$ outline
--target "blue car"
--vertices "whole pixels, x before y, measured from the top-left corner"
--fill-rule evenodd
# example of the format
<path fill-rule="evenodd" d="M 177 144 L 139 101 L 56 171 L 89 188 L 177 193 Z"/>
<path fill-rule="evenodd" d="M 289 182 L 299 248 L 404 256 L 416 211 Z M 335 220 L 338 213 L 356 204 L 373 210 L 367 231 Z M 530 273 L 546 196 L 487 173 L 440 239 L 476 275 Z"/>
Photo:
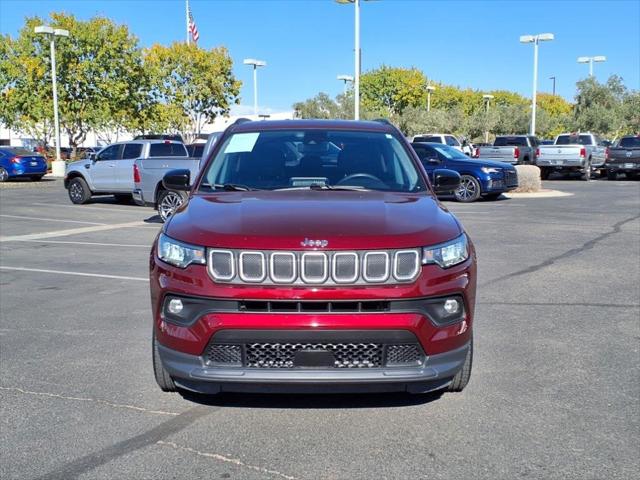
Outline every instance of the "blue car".
<path fill-rule="evenodd" d="M 449 169 L 458 172 L 461 176 L 461 184 L 454 194 L 457 201 L 464 202 L 473 202 L 482 197 L 489 200 L 496 200 L 502 193 L 515 189 L 518 185 L 517 173 L 513 165 L 501 162 L 470 158 L 458 150 L 447 145 L 435 143 L 427 143 L 417 142 L 411 144 L 432 180 L 433 171 L 437 169 Z"/>
<path fill-rule="evenodd" d="M 36 181 L 40 181 L 47 171 L 47 164 L 46 160 L 42 155 L 31 152 L 23 148 L 11 147 L 0 147 L 0 182 L 4 182 L 12 178 L 23 177 L 28 177 Z"/>

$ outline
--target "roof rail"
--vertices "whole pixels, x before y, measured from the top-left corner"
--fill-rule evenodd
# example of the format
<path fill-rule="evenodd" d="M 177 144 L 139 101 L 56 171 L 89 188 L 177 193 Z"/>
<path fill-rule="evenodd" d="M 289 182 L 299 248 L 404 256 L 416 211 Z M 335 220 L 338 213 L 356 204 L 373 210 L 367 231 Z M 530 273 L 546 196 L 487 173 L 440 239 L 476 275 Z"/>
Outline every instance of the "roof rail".
<path fill-rule="evenodd" d="M 236 120 L 233 124 L 234 125 L 239 125 L 247 122 L 251 122 L 252 120 L 248 118 L 242 117 L 237 119 Z"/>

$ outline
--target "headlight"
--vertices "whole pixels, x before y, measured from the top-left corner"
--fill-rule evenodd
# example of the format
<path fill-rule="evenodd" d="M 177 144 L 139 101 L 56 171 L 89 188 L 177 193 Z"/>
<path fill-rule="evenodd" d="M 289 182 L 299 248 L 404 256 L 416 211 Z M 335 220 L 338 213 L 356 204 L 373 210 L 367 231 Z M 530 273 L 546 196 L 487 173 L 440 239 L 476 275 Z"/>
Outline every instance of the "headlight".
<path fill-rule="evenodd" d="M 186 244 L 173 239 L 161 233 L 158 241 L 158 245 L 157 249 L 159 258 L 165 262 L 180 268 L 185 268 L 191 264 L 206 264 L 205 248 L 197 246 Z"/>
<path fill-rule="evenodd" d="M 483 167 L 482 166 L 481 171 L 487 174 L 496 173 L 500 173 L 501 170 L 499 168 L 487 167 Z"/>
<path fill-rule="evenodd" d="M 464 232 L 461 236 L 449 242 L 434 246 L 423 248 L 422 265 L 432 264 L 436 264 L 443 268 L 447 268 L 463 262 L 468 259 L 469 255 L 468 241 Z"/>

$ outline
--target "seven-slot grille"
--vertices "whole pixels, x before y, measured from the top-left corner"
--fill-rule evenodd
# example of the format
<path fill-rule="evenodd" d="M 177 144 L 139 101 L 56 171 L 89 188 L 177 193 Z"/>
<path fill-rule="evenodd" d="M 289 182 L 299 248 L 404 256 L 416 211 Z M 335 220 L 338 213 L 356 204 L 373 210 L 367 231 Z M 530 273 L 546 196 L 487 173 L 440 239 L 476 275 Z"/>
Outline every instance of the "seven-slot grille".
<path fill-rule="evenodd" d="M 406 283 L 415 280 L 420 270 L 420 251 L 416 249 L 374 251 L 248 251 L 210 249 L 209 254 L 208 269 L 211 276 L 216 282 L 255 284 L 324 285 L 369 284 L 387 284 Z"/>

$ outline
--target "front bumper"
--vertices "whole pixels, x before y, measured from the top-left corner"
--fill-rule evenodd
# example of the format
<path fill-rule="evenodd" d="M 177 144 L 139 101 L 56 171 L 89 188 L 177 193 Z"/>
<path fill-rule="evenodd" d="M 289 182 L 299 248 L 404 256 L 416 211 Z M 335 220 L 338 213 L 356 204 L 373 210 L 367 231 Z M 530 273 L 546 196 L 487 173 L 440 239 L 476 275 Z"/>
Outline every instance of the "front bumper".
<path fill-rule="evenodd" d="M 403 391 L 421 393 L 445 388 L 464 364 L 470 344 L 466 342 L 463 346 L 445 353 L 427 356 L 422 365 L 413 367 L 395 367 L 363 369 L 294 368 L 290 369 L 257 369 L 230 367 L 224 368 L 208 366 L 205 357 L 186 354 L 167 348 L 158 343 L 158 352 L 165 368 L 179 387 L 195 392 L 213 394 L 225 391 L 248 392 L 270 392 L 279 391 L 308 393 L 329 391 L 342 393 L 366 391 L 370 392 Z"/>

